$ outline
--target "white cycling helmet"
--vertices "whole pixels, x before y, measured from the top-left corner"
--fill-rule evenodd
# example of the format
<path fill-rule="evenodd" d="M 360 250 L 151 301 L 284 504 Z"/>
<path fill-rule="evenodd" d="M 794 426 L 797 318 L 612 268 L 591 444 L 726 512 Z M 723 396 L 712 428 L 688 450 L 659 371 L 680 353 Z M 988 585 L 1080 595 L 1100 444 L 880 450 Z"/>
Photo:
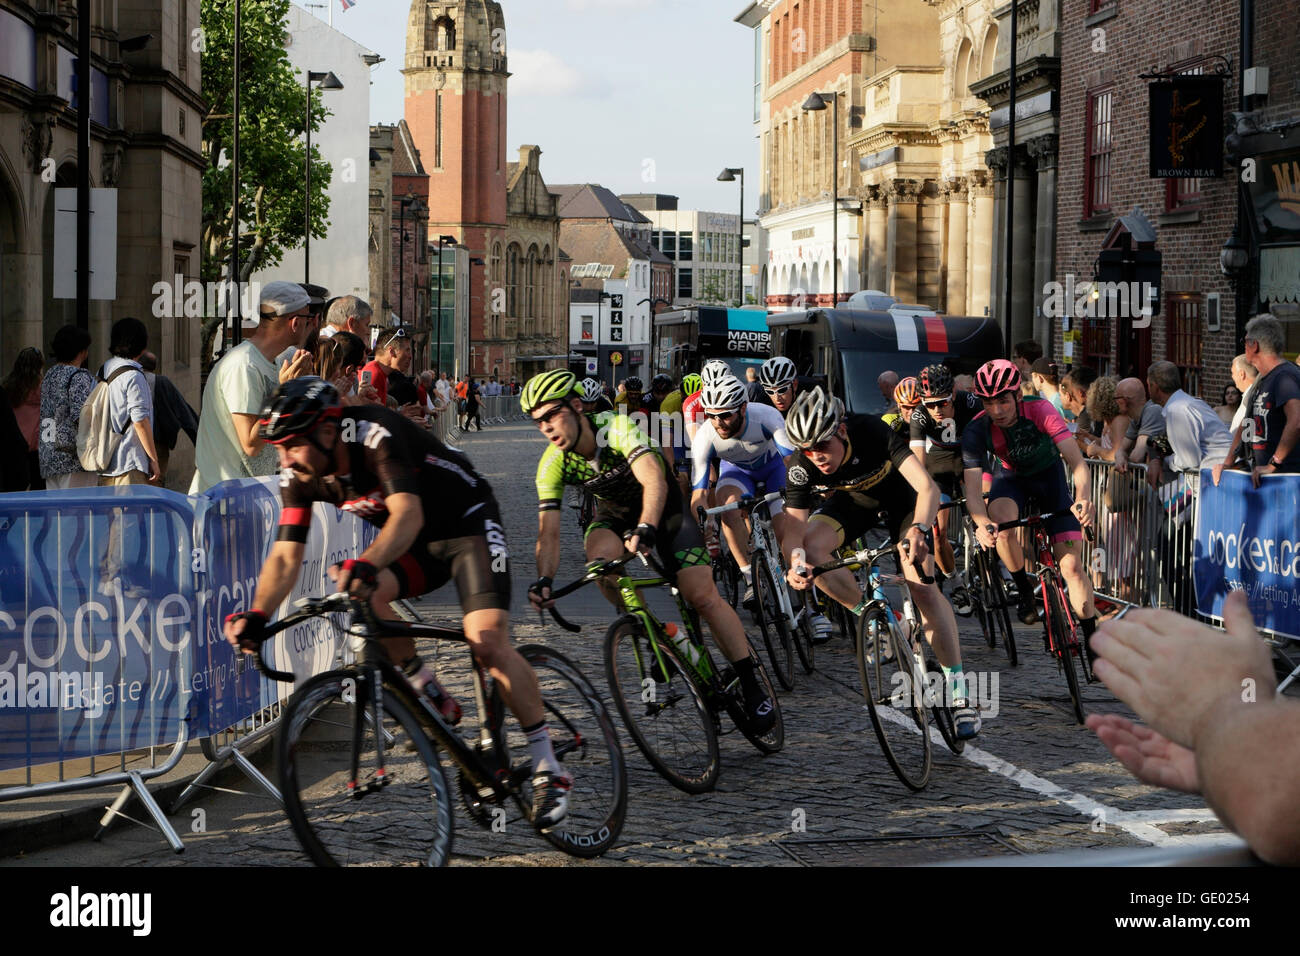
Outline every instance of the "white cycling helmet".
<path fill-rule="evenodd" d="M 599 400 L 603 395 L 603 391 L 599 381 L 589 377 L 583 380 L 580 387 L 583 402 L 593 403 Z"/>
<path fill-rule="evenodd" d="M 819 386 L 798 395 L 786 418 L 786 429 L 788 437 L 797 447 L 806 448 L 825 440 L 833 435 L 844 417 L 844 407 L 838 399 L 830 398 Z"/>
<path fill-rule="evenodd" d="M 762 388 L 778 388 L 792 382 L 796 376 L 796 368 L 792 360 L 783 356 L 778 356 L 769 359 L 764 362 L 759 372 L 759 380 Z"/>
<path fill-rule="evenodd" d="M 703 387 L 701 403 L 705 410 L 731 410 L 739 408 L 747 401 L 747 393 L 744 385 L 733 376 L 728 376 Z"/>
<path fill-rule="evenodd" d="M 705 387 L 727 377 L 734 377 L 729 367 L 726 363 L 721 360 L 712 360 L 705 364 L 700 374 Z"/>

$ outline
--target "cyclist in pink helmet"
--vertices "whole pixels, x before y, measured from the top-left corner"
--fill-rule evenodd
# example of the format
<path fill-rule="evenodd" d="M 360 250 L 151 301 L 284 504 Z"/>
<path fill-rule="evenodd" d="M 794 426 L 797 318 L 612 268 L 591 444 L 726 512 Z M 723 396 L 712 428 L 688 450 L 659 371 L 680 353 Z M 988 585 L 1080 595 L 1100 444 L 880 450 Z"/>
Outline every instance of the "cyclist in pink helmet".
<path fill-rule="evenodd" d="M 1014 364 L 1002 359 L 987 362 L 976 371 L 974 392 L 981 398 L 984 410 L 972 420 L 962 434 L 962 452 L 967 503 L 981 546 L 995 548 L 1017 584 L 1019 618 L 1028 625 L 1037 621 L 1032 582 L 1026 571 L 1023 549 L 1016 533 L 996 531 L 993 523 L 1013 521 L 1026 513 L 1070 512 L 1048 523 L 1054 550 L 1091 657 L 1090 640 L 1097 623 L 1092 588 L 1082 556 L 1082 527 L 1092 526 L 1095 516 L 1089 470 L 1063 419 L 1048 400 L 1021 396 L 1021 374 Z M 1001 465 L 993 480 L 986 510 L 980 481 L 992 457 Z M 1073 476 L 1074 493 L 1071 497 L 1062 460 Z"/>

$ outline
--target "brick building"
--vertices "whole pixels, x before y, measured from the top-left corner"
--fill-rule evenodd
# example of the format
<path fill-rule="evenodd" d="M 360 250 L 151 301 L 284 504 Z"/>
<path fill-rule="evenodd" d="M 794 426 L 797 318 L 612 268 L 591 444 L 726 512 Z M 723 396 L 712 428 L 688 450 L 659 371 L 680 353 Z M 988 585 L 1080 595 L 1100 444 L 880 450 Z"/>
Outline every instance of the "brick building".
<path fill-rule="evenodd" d="M 1294 244 L 1300 241 L 1300 201 L 1289 225 L 1271 236 L 1272 248 L 1255 232 L 1242 237 L 1250 248 L 1250 261 L 1237 283 L 1223 275 L 1219 255 L 1238 223 L 1239 167 L 1226 161 L 1222 178 L 1149 179 L 1148 82 L 1141 74 L 1223 73 L 1223 113 L 1238 109 L 1240 66 L 1239 0 L 1180 5 L 1176 18 L 1157 0 L 1081 0 L 1063 5 L 1060 152 L 1056 281 L 1064 283 L 1068 274 L 1078 286 L 1096 281 L 1158 280 L 1158 300 L 1152 300 L 1150 322 L 1136 313 L 1142 303 L 1120 303 L 1104 317 L 1072 316 L 1072 359 L 1108 374 L 1144 376 L 1149 362 L 1166 358 L 1183 369 L 1185 389 L 1218 405 L 1244 320 L 1268 306 L 1285 315 L 1300 296 L 1300 279 L 1266 286 L 1265 301 L 1259 301 L 1261 262 L 1272 271 L 1289 261 L 1296 276 Z M 1250 98 L 1255 127 L 1279 127 L 1247 138 L 1241 156 L 1259 156 L 1259 179 L 1271 174 L 1265 156 L 1288 156 L 1282 131 L 1297 124 L 1297 58 L 1294 42 L 1281 37 L 1295 4 L 1263 0 L 1255 3 L 1257 37 L 1254 65 L 1271 67 L 1271 95 Z M 1052 326 L 1052 353 L 1062 356 L 1066 345 L 1059 318 Z"/>
<path fill-rule="evenodd" d="M 428 332 L 432 328 L 429 295 L 429 207 L 430 179 L 405 121 L 400 121 L 394 131 L 391 202 L 392 218 L 391 241 L 393 252 L 390 288 L 393 292 L 392 310 L 398 317 L 397 324 L 407 326 L 417 338 L 417 356 L 427 355 Z"/>

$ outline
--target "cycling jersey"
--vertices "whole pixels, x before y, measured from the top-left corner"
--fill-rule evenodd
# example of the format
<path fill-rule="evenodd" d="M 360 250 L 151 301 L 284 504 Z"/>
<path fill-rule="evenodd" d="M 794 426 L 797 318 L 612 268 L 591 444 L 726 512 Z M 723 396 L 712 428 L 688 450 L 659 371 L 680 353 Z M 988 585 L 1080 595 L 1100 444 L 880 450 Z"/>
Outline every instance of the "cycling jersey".
<path fill-rule="evenodd" d="M 729 438 L 719 436 L 712 420 L 708 421 L 699 429 L 692 443 L 692 489 L 707 489 L 711 464 L 716 460 L 729 463 L 745 471 L 760 471 L 776 459 L 783 458 L 791 453 L 793 445 L 786 433 L 784 418 L 772 407 L 750 403 L 744 409 L 745 423 L 736 436 Z"/>
<path fill-rule="evenodd" d="M 464 610 L 509 609 L 510 579 L 506 541 L 492 489 L 467 459 L 397 412 L 372 405 L 345 407 L 339 424 L 339 439 L 347 452 L 347 465 L 333 475 L 306 479 L 289 470 L 281 473 L 282 509 L 277 541 L 307 542 L 314 501 L 326 502 L 382 528 L 390 517 L 386 499 L 397 494 L 415 494 L 421 502 L 423 525 L 409 553 L 389 567 L 398 577 L 400 597 L 425 594 L 454 576 Z"/>
<path fill-rule="evenodd" d="M 1021 413 L 1007 430 L 994 425 L 987 413 L 982 412 L 971 421 L 962 434 L 962 455 L 965 468 L 987 470 L 988 456 L 992 454 L 1005 471 L 1016 474 L 1034 475 L 1060 465 L 1061 457 L 1057 445 L 1071 437 L 1068 427 L 1049 401 L 1037 397 L 1021 398 Z"/>
<path fill-rule="evenodd" d="M 785 504 L 787 508 L 809 509 L 819 497 L 822 503 L 813 514 L 813 519 L 832 522 L 841 530 L 841 542 L 855 540 L 877 524 L 881 509 L 888 510 L 888 528 L 895 541 L 912 518 L 917 494 L 899 469 L 913 456 L 904 436 L 894 431 L 879 418 L 867 415 L 851 415 L 846 420 L 848 433 L 847 452 L 844 461 L 836 471 L 827 476 L 807 460 L 803 451 L 798 452 L 788 469 Z"/>
<path fill-rule="evenodd" d="M 593 408 L 590 414 L 596 414 L 602 412 L 609 412 L 614 410 L 612 404 L 606 396 L 602 395 L 593 403 Z"/>
<path fill-rule="evenodd" d="M 962 445 L 961 437 L 966 427 L 982 410 L 982 402 L 976 395 L 964 391 L 954 391 L 952 398 L 952 416 L 939 422 L 923 407 L 918 407 L 909 419 L 910 444 L 913 448 L 926 445 L 927 439 L 931 448 L 949 451 L 960 452 Z"/>

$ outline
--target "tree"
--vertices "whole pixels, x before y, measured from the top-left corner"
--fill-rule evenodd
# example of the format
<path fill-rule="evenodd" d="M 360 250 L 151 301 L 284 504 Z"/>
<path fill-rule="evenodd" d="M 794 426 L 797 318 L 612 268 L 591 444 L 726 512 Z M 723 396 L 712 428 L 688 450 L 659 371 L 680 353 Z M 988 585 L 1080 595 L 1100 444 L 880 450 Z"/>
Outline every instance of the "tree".
<path fill-rule="evenodd" d="M 240 135 L 240 281 L 246 281 L 255 270 L 279 265 L 284 249 L 298 246 L 304 239 L 305 145 L 305 77 L 290 64 L 285 49 L 285 24 L 290 0 L 241 0 Z M 209 282 L 229 278 L 232 215 L 233 83 L 234 0 L 201 0 L 202 93 L 210 108 L 202 127 L 202 149 L 208 161 L 203 177 L 202 277 Z M 313 144 L 311 176 L 311 235 L 323 235 L 328 225 L 329 199 L 326 191 L 333 170 Z M 321 102 L 320 90 L 311 90 L 313 134 L 329 114 Z"/>

